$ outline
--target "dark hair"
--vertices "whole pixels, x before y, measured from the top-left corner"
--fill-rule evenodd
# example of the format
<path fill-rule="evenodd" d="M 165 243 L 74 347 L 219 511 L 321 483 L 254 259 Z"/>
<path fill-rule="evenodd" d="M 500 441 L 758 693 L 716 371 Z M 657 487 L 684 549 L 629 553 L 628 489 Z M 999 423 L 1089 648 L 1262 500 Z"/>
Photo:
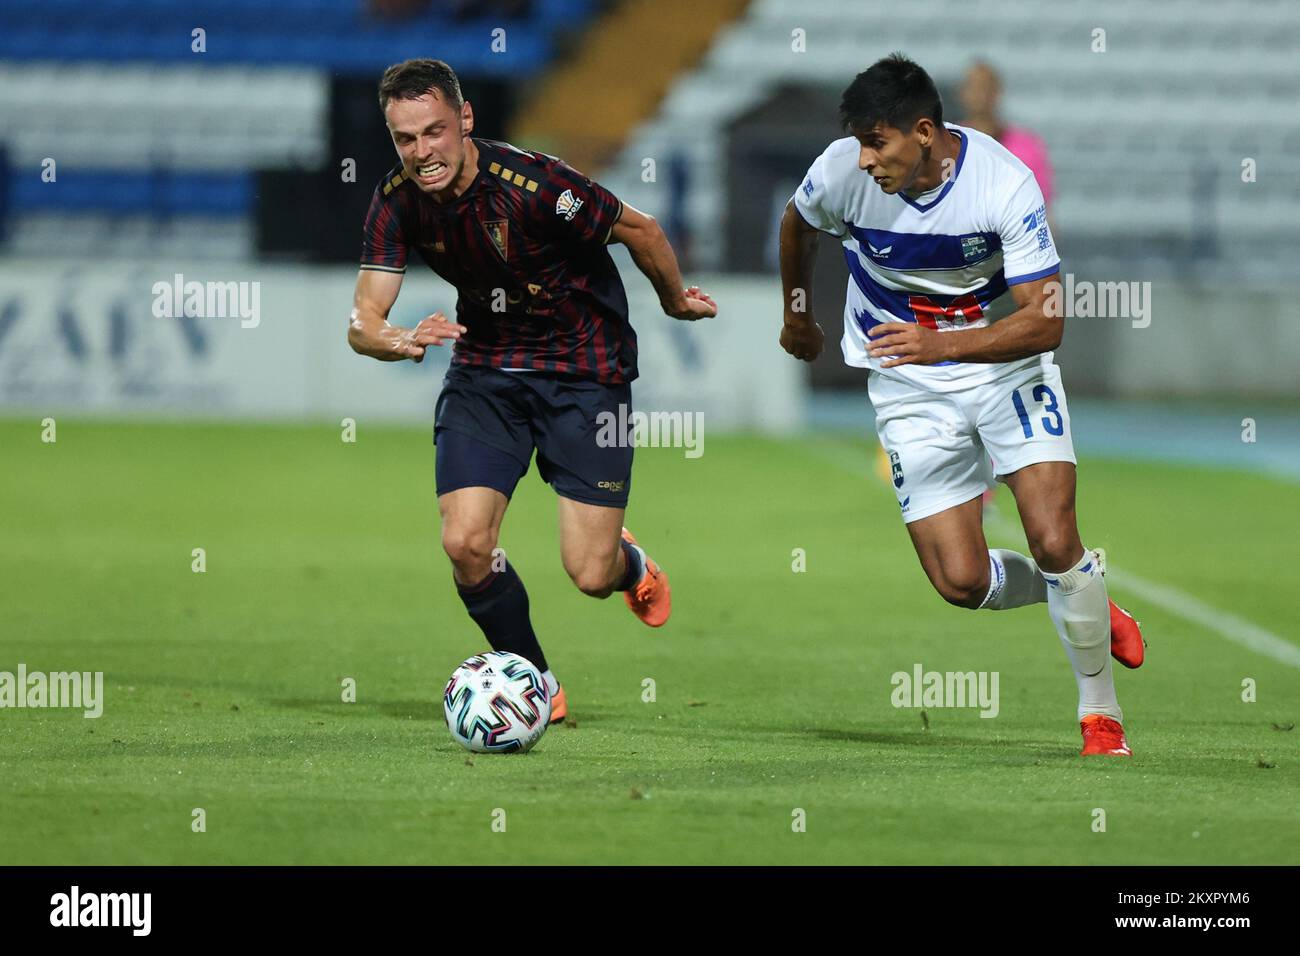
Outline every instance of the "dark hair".
<path fill-rule="evenodd" d="M 453 69 L 444 61 L 429 59 L 411 59 L 387 68 L 380 82 L 378 94 L 381 110 L 385 109 L 391 99 L 416 99 L 435 90 L 455 108 L 459 109 L 463 102 L 459 81 Z"/>
<path fill-rule="evenodd" d="M 942 103 L 934 82 L 924 69 L 901 53 L 894 53 L 879 60 L 857 75 L 842 96 L 840 107 L 841 121 L 844 129 L 866 131 L 882 124 L 908 132 L 921 117 L 928 117 L 938 126 L 942 126 Z"/>

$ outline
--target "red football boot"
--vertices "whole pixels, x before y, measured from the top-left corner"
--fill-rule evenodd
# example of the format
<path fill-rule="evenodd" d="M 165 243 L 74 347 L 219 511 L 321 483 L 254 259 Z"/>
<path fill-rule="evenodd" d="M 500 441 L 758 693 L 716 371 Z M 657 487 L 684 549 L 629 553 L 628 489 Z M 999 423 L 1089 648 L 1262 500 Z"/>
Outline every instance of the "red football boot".
<path fill-rule="evenodd" d="M 1088 714 L 1083 717 L 1080 723 L 1084 744 L 1080 756 L 1097 755 L 1132 756 L 1120 722 L 1108 716 L 1099 714 Z"/>
<path fill-rule="evenodd" d="M 1129 612 L 1110 601 L 1111 655 L 1124 666 L 1133 669 L 1140 667 L 1144 661 L 1145 645 L 1139 623 Z"/>
<path fill-rule="evenodd" d="M 1144 660 L 1146 644 L 1141 631 L 1141 625 L 1130 613 L 1110 600 L 1109 604 L 1110 620 L 1110 648 L 1112 657 L 1128 668 L 1135 669 L 1141 666 Z M 1106 553 L 1104 549 L 1093 549 L 1103 577 L 1106 572 Z"/>

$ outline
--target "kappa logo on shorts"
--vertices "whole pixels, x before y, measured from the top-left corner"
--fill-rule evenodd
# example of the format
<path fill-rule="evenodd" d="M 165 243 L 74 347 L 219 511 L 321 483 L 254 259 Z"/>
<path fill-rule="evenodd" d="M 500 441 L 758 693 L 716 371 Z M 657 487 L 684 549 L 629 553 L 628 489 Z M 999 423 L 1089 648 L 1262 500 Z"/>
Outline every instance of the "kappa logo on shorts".
<path fill-rule="evenodd" d="M 583 204 L 583 200 L 576 198 L 570 189 L 566 189 L 559 197 L 556 204 L 555 211 L 557 215 L 562 215 L 568 221 L 572 221 L 574 217 L 581 208 Z"/>
<path fill-rule="evenodd" d="M 904 482 L 904 477 L 903 470 L 901 465 L 899 453 L 895 452 L 891 452 L 889 456 L 893 483 L 896 488 L 901 488 Z"/>

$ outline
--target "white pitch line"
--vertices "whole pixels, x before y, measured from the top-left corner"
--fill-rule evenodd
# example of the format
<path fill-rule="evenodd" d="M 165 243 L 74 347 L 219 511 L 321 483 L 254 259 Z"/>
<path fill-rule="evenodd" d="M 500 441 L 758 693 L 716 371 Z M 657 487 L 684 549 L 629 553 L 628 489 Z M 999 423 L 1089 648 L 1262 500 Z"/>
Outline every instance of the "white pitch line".
<path fill-rule="evenodd" d="M 1239 616 L 1213 607 L 1177 588 L 1145 580 L 1135 575 L 1108 567 L 1107 578 L 1115 580 L 1120 588 L 1131 592 L 1144 600 L 1157 605 L 1172 613 L 1217 633 L 1225 639 L 1293 667 L 1300 668 L 1300 649 L 1283 638 Z"/>
<path fill-rule="evenodd" d="M 1178 588 L 1153 582 L 1116 568 L 1108 560 L 1107 577 L 1109 581 L 1168 612 L 1215 633 L 1231 642 L 1300 670 L 1300 648 L 1274 633 L 1244 618 L 1211 606 Z M 986 515 L 985 525 L 998 538 L 1018 540 L 1020 546 L 1024 546 L 1023 530 L 995 511 Z M 822 453 L 824 458 L 857 473 L 873 477 L 871 470 L 854 467 L 847 460 L 848 456 Z"/>
<path fill-rule="evenodd" d="M 1106 575 L 1108 581 L 1169 612 L 1215 633 L 1229 641 L 1300 670 L 1300 648 L 1281 637 L 1239 616 L 1211 606 L 1180 589 L 1150 581 L 1115 567 L 1108 560 Z M 986 515 L 986 527 L 999 538 L 1016 539 L 1024 546 L 1023 530 L 1000 514 Z"/>

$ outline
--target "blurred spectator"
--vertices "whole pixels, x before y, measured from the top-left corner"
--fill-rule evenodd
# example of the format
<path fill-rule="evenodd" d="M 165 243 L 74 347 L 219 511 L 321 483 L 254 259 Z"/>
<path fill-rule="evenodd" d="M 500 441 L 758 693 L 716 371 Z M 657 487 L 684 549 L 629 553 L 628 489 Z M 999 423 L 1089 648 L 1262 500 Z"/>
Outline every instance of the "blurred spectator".
<path fill-rule="evenodd" d="M 448 14 L 459 20 L 483 19 L 489 17 L 507 19 L 525 19 L 531 15 L 532 0 L 441 0 L 441 4 Z"/>
<path fill-rule="evenodd" d="M 691 258 L 689 222 L 686 210 L 687 197 L 690 186 L 690 164 L 684 152 L 676 151 L 669 157 L 667 166 L 669 194 L 664 224 L 665 232 L 674 248 L 678 251 L 679 262 L 685 264 L 682 268 L 688 268 Z"/>
<path fill-rule="evenodd" d="M 440 15 L 458 20 L 480 19 L 487 17 L 498 17 L 506 19 L 526 19 L 531 13 L 532 0 L 366 0 L 367 10 L 375 17 L 393 19 L 412 18 L 435 12 Z"/>
<path fill-rule="evenodd" d="M 4 145 L 0 142 L 0 244 L 4 241 L 6 234 L 6 226 L 8 195 L 11 181 L 6 149 Z"/>
<path fill-rule="evenodd" d="M 961 124 L 993 137 L 1030 168 L 1050 209 L 1053 194 L 1052 171 L 1046 145 L 1040 137 L 1027 129 L 1010 125 L 1004 122 L 999 111 L 999 102 L 1002 90 L 1000 77 L 990 64 L 977 60 L 969 69 L 959 91 L 959 95 L 965 114 Z M 986 512 L 996 512 L 995 492 L 990 488 L 983 493 L 982 502 Z M 877 464 L 878 473 L 884 474 L 887 467 L 881 450 Z"/>
<path fill-rule="evenodd" d="M 428 12 L 431 8 L 431 0 L 367 0 L 366 6 L 369 13 L 373 16 L 380 18 L 398 19 L 418 16 Z"/>
<path fill-rule="evenodd" d="M 992 66 L 982 61 L 976 61 L 968 71 L 959 92 L 965 115 L 960 124 L 976 129 L 996 139 L 1031 169 L 1050 208 L 1053 193 L 1052 170 L 1046 146 L 1040 137 L 1027 129 L 1006 124 L 999 113 L 999 102 L 1002 90 L 999 76 Z"/>

